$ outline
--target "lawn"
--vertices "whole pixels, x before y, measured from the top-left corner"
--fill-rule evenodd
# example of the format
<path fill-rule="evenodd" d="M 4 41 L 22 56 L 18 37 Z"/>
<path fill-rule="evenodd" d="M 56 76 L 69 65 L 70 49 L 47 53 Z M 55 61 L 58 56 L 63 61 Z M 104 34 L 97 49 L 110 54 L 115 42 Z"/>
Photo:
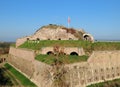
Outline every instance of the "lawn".
<path fill-rule="evenodd" d="M 74 40 L 75 41 L 71 40 L 41 40 L 39 41 L 27 41 L 23 44 L 20 46 L 18 47 L 22 48 L 26 48 L 36 50 L 40 50 L 40 48 L 45 47 L 51 47 L 52 45 L 52 47 L 56 46 L 67 47 L 85 47 L 85 48 L 89 46 L 90 46 L 91 43 L 86 41 Z"/>
<path fill-rule="evenodd" d="M 25 76 L 18 71 L 9 64 L 7 63 L 4 65 L 6 69 L 7 69 L 12 73 L 14 74 L 16 78 L 20 81 L 23 86 L 36 87 L 36 85 L 32 82 Z"/>
<path fill-rule="evenodd" d="M 58 58 L 58 60 L 66 64 L 72 63 L 79 62 L 87 61 L 88 57 L 89 56 L 83 55 L 83 56 L 69 55 L 59 55 L 58 57 L 53 55 L 44 55 L 41 54 L 37 55 L 35 59 L 42 62 L 49 64 L 53 64 L 56 58 Z"/>
<path fill-rule="evenodd" d="M 120 42 L 96 42 L 92 43 L 87 41 L 75 40 L 42 40 L 40 41 L 27 41 L 23 44 L 20 46 L 18 47 L 22 48 L 26 48 L 35 50 L 39 50 L 43 47 L 51 47 L 52 45 L 52 47 L 56 46 L 65 47 L 83 47 L 83 48 L 85 51 L 86 52 L 98 51 L 101 50 L 101 51 L 106 50 L 120 50 Z"/>

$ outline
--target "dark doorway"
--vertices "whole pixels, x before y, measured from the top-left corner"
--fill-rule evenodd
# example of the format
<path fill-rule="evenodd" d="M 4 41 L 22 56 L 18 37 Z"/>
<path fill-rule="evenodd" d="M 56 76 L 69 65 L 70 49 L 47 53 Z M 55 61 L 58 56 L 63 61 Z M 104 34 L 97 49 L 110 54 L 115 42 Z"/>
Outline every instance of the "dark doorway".
<path fill-rule="evenodd" d="M 54 53 L 52 51 L 48 51 L 47 54 L 48 55 L 52 55 Z"/>
<path fill-rule="evenodd" d="M 74 55 L 78 56 L 78 53 L 74 52 L 71 52 L 70 55 Z"/>

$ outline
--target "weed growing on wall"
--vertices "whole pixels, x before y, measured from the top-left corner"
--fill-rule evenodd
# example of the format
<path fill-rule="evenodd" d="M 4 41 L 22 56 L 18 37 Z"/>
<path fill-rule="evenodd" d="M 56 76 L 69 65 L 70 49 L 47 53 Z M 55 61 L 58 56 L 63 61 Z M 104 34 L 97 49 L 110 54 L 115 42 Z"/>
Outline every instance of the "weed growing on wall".
<path fill-rule="evenodd" d="M 69 87 L 69 84 L 66 83 L 65 75 L 67 72 L 66 68 L 65 70 L 65 66 L 64 62 L 59 59 L 60 54 L 61 55 L 63 55 L 64 52 L 61 51 L 59 46 L 56 46 L 54 47 L 55 59 L 52 65 L 53 73 L 53 82 L 52 87 Z"/>

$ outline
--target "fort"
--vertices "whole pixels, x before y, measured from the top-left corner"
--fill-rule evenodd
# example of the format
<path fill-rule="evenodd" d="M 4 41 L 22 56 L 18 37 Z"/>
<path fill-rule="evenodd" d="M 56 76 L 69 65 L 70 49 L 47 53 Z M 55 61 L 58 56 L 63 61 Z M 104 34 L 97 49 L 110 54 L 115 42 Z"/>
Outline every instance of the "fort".
<path fill-rule="evenodd" d="M 54 45 L 57 45 L 56 44 L 48 46 L 44 46 L 46 45 L 44 43 L 40 48 L 39 44 L 43 42 L 41 41 L 48 41 L 52 40 L 61 41 L 65 40 L 66 41 L 87 41 L 91 43 L 91 45 L 94 41 L 94 39 L 92 35 L 82 30 L 76 30 L 71 28 L 69 29 L 63 26 L 51 25 L 44 26 L 38 30 L 32 35 L 17 39 L 15 47 L 10 46 L 9 54 L 7 59 L 8 63 L 12 65 L 25 75 L 39 87 L 51 87 L 53 82 L 53 78 L 54 74 L 52 70 L 52 66 L 43 62 L 39 61 L 35 59 L 36 55 L 40 54 L 44 55 L 55 54 L 54 51 Z M 68 44 L 64 46 L 60 46 L 60 51 L 61 51 L 66 55 L 75 55 L 80 56 L 85 55 L 89 55 L 89 57 L 87 61 L 85 61 L 69 64 L 65 64 L 65 68 L 67 71 L 65 74 L 66 81 L 64 82 L 69 85 L 67 86 L 69 87 L 85 87 L 88 85 L 96 83 L 103 82 L 108 80 L 112 80 L 118 78 L 120 78 L 120 49 L 117 49 L 118 47 L 114 50 L 93 50 L 93 51 L 88 53 L 88 52 L 85 51 L 84 47 L 80 46 L 72 46 Z M 31 47 L 31 49 L 22 47 L 23 44 L 27 46 L 25 47 Z M 38 47 L 32 48 L 32 46 L 36 46 L 34 45 L 38 44 Z M 27 45 L 25 44 L 26 42 L 27 44 Z"/>

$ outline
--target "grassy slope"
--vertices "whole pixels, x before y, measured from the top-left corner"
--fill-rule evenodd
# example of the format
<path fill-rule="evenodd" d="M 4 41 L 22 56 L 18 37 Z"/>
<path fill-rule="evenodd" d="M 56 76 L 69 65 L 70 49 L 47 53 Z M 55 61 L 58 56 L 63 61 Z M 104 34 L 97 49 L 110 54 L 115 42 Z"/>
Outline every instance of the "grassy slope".
<path fill-rule="evenodd" d="M 13 86 L 13 83 L 11 78 L 6 72 L 3 67 L 0 67 L 0 86 Z"/>
<path fill-rule="evenodd" d="M 38 50 L 42 47 L 57 46 L 55 45 L 66 47 L 85 47 L 89 44 L 91 43 L 89 42 L 84 41 L 80 41 L 74 40 L 75 41 L 71 40 L 43 40 L 38 43 L 33 42 L 31 41 L 27 41 L 19 47 L 24 48 L 32 49 L 37 50 Z"/>
<path fill-rule="evenodd" d="M 86 52 L 90 52 L 94 50 L 120 50 L 120 42 L 99 42 L 91 43 L 86 41 L 74 40 L 44 40 L 42 41 L 41 41 L 38 43 L 27 41 L 19 47 L 22 48 L 26 48 L 36 50 L 40 50 L 40 48 L 45 47 L 55 46 L 58 45 L 56 46 L 69 47 L 83 47 L 85 51 Z"/>
<path fill-rule="evenodd" d="M 120 50 L 120 42 L 97 42 L 93 43 L 85 41 L 75 40 L 42 40 L 44 41 L 39 41 L 39 43 L 36 42 L 35 44 L 35 42 L 27 41 L 19 47 L 24 48 L 26 48 L 35 50 L 39 50 L 43 47 L 57 46 L 68 47 L 83 47 L 84 51 L 87 53 L 91 53 L 92 51 L 96 51 L 111 50 Z M 78 56 L 60 56 L 60 60 L 64 61 L 64 63 L 72 63 L 76 62 L 85 61 L 88 59 L 88 56 L 80 56 L 82 57 Z M 37 61 L 38 60 L 46 63 L 49 64 L 53 63 L 55 56 L 43 55 L 39 55 L 37 56 L 36 57 Z"/>
<path fill-rule="evenodd" d="M 10 64 L 6 63 L 4 66 L 11 72 L 12 72 L 21 83 L 23 86 L 30 86 L 28 87 L 32 86 L 30 87 L 35 87 L 37 86 L 26 77 L 18 71 L 11 66 Z"/>
<path fill-rule="evenodd" d="M 59 60 L 66 64 L 77 62 L 86 61 L 88 58 L 88 56 L 83 55 L 85 56 L 77 56 L 73 55 L 75 56 L 69 55 L 59 55 L 58 61 Z M 42 54 L 36 56 L 36 60 L 47 63 L 47 64 L 51 64 L 54 63 L 56 56 L 52 55 L 40 55 Z"/>

